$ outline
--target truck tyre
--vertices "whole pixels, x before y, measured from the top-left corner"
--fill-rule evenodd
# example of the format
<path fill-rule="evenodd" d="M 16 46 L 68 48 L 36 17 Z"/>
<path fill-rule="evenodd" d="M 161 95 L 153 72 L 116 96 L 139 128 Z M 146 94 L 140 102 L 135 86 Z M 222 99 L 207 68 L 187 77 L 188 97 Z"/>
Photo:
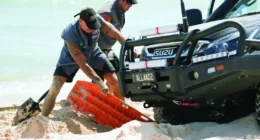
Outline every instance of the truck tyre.
<path fill-rule="evenodd" d="M 170 113 L 169 115 L 169 109 L 167 112 L 167 109 L 160 107 L 154 107 L 153 110 L 154 114 L 154 118 L 157 123 L 168 123 L 176 125 L 182 123 L 178 120 L 180 119 L 176 116 L 175 116 L 172 114 Z"/>
<path fill-rule="evenodd" d="M 259 125 L 260 125 L 260 93 L 258 93 L 256 94 L 255 105 L 255 111 L 256 119 Z"/>

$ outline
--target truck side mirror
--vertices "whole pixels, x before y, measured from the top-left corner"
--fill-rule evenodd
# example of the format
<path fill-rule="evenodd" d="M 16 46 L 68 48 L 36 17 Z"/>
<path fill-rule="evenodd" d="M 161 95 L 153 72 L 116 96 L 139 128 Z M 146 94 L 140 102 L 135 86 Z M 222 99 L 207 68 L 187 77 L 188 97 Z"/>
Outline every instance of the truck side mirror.
<path fill-rule="evenodd" d="M 200 24 L 203 22 L 202 18 L 202 14 L 200 10 L 198 9 L 188 9 L 190 10 L 186 10 L 186 14 L 189 25 L 190 26 Z"/>

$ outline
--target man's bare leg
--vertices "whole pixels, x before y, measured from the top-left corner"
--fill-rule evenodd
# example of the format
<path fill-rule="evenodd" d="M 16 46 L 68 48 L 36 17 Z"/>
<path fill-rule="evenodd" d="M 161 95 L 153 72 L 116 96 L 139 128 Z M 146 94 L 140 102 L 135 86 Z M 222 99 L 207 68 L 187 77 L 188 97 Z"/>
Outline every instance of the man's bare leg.
<path fill-rule="evenodd" d="M 115 96 L 123 101 L 125 101 L 124 97 L 120 94 L 120 92 L 118 82 L 117 76 L 115 72 L 109 72 L 111 73 L 107 73 L 102 76 L 107 80 L 107 81 L 110 86 L 109 85 L 109 89 L 111 86 L 111 88 L 113 91 L 114 96 Z"/>
<path fill-rule="evenodd" d="M 52 111 L 54 107 L 57 95 L 59 94 L 60 90 L 64 84 L 66 82 L 67 78 L 60 76 L 54 76 L 53 81 L 48 94 L 47 95 L 44 101 L 42 111 L 42 115 L 48 117 L 48 116 Z"/>
<path fill-rule="evenodd" d="M 108 81 L 106 81 L 106 83 L 109 89 L 109 93 L 114 95 L 113 91 L 113 87 L 110 85 Z"/>

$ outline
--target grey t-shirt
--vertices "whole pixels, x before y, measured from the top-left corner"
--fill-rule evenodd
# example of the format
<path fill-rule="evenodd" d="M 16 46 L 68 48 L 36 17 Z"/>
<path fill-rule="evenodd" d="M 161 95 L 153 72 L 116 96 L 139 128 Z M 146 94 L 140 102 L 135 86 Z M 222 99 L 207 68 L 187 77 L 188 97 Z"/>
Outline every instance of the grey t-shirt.
<path fill-rule="evenodd" d="M 104 63 L 104 61 L 99 61 L 100 59 L 104 59 L 105 55 L 104 54 L 96 44 L 100 34 L 100 30 L 96 30 L 96 31 L 91 33 L 86 36 L 82 31 L 79 24 L 79 22 L 78 20 L 74 22 L 69 24 L 63 31 L 61 35 L 61 37 L 65 40 L 78 46 L 79 46 L 86 57 L 88 63 L 94 68 L 100 69 L 100 67 L 103 67 Z M 64 44 L 60 54 L 60 57 L 56 66 L 73 65 L 77 64 L 70 54 L 68 50 L 68 47 L 64 40 Z M 101 18 L 103 18 L 99 16 L 99 20 L 102 24 Z"/>
<path fill-rule="evenodd" d="M 98 11 L 99 14 L 103 14 L 104 13 L 109 14 L 112 18 L 111 24 L 114 25 L 115 28 L 120 31 L 123 27 L 125 22 L 125 13 L 120 6 L 117 0 L 111 0 L 113 1 L 109 1 L 102 6 Z M 102 49 L 111 49 L 114 44 L 115 44 L 117 40 L 108 36 L 102 32 L 101 31 L 98 41 L 98 46 Z"/>

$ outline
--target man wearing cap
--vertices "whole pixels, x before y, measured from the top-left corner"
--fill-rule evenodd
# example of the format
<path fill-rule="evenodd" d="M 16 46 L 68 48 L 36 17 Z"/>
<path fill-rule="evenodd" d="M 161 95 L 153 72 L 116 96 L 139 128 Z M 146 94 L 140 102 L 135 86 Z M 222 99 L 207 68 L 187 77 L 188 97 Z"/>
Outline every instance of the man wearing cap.
<path fill-rule="evenodd" d="M 120 98 L 121 97 L 123 99 L 119 91 L 116 74 L 112 64 L 108 60 L 105 55 L 96 44 L 99 37 L 100 31 L 101 31 L 107 35 L 113 37 L 121 43 L 125 40 L 124 36 L 111 24 L 107 22 L 101 17 L 97 15 L 95 11 L 91 8 L 87 7 L 75 16 L 79 15 L 79 19 L 72 23 L 67 26 L 62 32 L 61 36 L 64 40 L 64 45 L 61 51 L 59 59 L 54 72 L 53 82 L 45 99 L 43 104 L 42 113 L 43 116 L 48 116 L 51 112 L 53 110 L 56 98 L 65 82 L 71 83 L 73 79 L 79 68 L 90 78 L 95 82 L 104 94 L 108 94 L 108 88 L 101 78 L 96 74 L 98 73 L 102 75 L 109 83 L 113 85 L 113 93 Z"/>
<path fill-rule="evenodd" d="M 111 23 L 117 30 L 121 31 L 125 23 L 125 12 L 128 11 L 133 4 L 137 4 L 138 3 L 137 0 L 111 0 L 107 2 L 98 10 L 98 14 L 103 17 L 106 21 Z M 119 60 L 117 56 L 115 54 L 112 49 L 113 45 L 115 44 L 117 40 L 103 32 L 101 32 L 98 41 L 98 45 L 105 54 L 116 70 L 117 72 L 119 68 Z M 113 89 L 112 85 L 109 85 L 109 82 L 108 85 L 110 90 Z M 101 75 L 98 73 L 99 76 L 103 79 L 102 75 Z M 137 55 L 137 53 L 134 54 Z"/>

